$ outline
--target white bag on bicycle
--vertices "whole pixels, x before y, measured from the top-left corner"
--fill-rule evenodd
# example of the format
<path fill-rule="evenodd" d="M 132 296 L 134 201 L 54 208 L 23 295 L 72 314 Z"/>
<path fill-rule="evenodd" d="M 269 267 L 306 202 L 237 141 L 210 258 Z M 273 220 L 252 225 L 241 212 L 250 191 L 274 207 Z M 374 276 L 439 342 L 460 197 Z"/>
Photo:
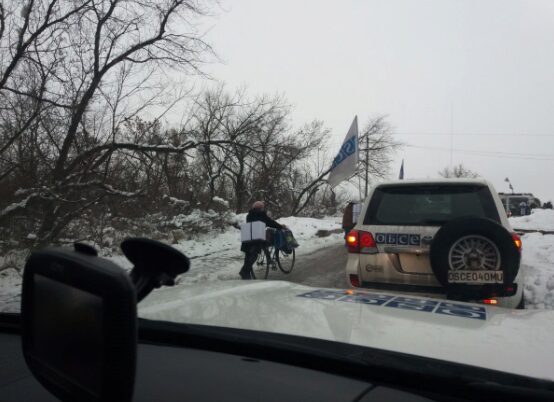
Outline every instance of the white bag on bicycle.
<path fill-rule="evenodd" d="M 254 241 L 266 241 L 266 223 L 259 221 L 253 222 L 248 222 L 241 225 L 241 242 L 246 243 Z"/>

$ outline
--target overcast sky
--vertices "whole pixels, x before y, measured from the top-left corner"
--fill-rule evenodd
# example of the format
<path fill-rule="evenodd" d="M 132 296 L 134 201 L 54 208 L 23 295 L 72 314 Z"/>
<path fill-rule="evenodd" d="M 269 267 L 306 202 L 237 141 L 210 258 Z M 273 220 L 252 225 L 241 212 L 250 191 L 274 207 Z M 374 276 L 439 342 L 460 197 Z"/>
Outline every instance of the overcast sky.
<path fill-rule="evenodd" d="M 251 93 L 282 93 L 295 107 L 293 117 L 295 125 L 321 118 L 333 132 L 333 152 L 337 151 L 355 114 L 362 124 L 372 115 L 387 114 L 399 141 L 421 148 L 407 146 L 398 153 L 393 171 L 396 176 L 403 157 L 406 178 L 435 177 L 438 170 L 450 164 L 451 138 L 453 163 L 461 163 L 491 180 L 499 191 L 508 191 L 504 178 L 509 176 L 516 191 L 533 193 L 541 199 L 554 199 L 554 0 L 498 1 L 468 0 L 385 0 L 303 1 L 221 0 L 222 9 L 210 23 L 212 27 L 207 37 L 224 63 L 210 66 L 208 70 L 214 77 L 227 83 L 231 88 L 246 85 Z"/>

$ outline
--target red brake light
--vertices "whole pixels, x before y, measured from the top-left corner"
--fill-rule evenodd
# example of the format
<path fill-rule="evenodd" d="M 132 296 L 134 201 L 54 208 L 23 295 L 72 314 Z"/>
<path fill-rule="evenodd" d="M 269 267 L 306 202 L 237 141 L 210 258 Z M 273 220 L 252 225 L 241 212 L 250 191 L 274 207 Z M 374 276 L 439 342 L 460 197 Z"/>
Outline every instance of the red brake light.
<path fill-rule="evenodd" d="M 358 287 L 360 286 L 359 279 L 358 275 L 354 274 L 350 274 L 349 277 L 351 283 L 353 287 Z"/>
<path fill-rule="evenodd" d="M 487 299 L 483 300 L 483 303 L 486 304 L 494 305 L 498 304 L 498 300 L 494 299 Z"/>
<path fill-rule="evenodd" d="M 517 248 L 521 253 L 522 246 L 522 242 L 520 237 L 517 233 L 513 232 L 512 235 L 512 237 Z"/>
<path fill-rule="evenodd" d="M 346 243 L 348 247 L 348 251 L 351 253 L 363 253 L 372 254 L 377 252 L 377 249 L 375 241 L 371 233 L 369 232 L 355 230 L 351 230 L 346 237 Z"/>
<path fill-rule="evenodd" d="M 374 239 L 371 233 L 367 232 L 362 232 L 360 238 L 360 244 L 362 248 L 370 247 L 371 248 L 375 248 L 376 244 Z"/>

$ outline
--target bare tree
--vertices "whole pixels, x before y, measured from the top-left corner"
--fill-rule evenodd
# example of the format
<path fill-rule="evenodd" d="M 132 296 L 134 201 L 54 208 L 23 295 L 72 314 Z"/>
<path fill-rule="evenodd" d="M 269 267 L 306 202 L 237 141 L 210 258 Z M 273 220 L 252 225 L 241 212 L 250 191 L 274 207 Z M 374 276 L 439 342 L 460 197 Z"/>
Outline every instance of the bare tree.
<path fill-rule="evenodd" d="M 366 195 L 372 178 L 383 178 L 387 176 L 389 172 L 389 168 L 394 152 L 402 145 L 392 137 L 392 129 L 390 125 L 386 120 L 386 116 L 379 116 L 370 119 L 361 131 L 359 138 L 359 148 L 360 152 L 357 173 L 350 179 L 357 182 L 353 185 L 359 185 L 359 181 L 363 181 Z M 318 169 L 318 174 L 314 175 L 309 182 L 305 183 L 293 204 L 293 214 L 300 213 L 309 203 L 320 189 L 327 184 L 326 179 L 331 170 L 331 164 L 328 160 L 326 167 Z M 334 199 L 335 194 L 330 191 L 329 196 Z"/>
<path fill-rule="evenodd" d="M 385 178 L 389 173 L 389 167 L 395 152 L 402 145 L 392 137 L 392 128 L 386 119 L 386 116 L 378 116 L 369 119 L 367 123 L 363 128 L 359 137 L 359 146 L 360 152 L 358 173 L 357 176 L 364 182 L 364 196 L 367 196 L 370 183 L 372 178 Z"/>
<path fill-rule="evenodd" d="M 290 126 L 290 105 L 281 97 L 249 96 L 242 90 L 229 94 L 223 86 L 200 94 L 189 103 L 182 126 L 168 126 L 163 117 L 179 102 L 193 98 L 185 85 L 173 85 L 172 72 L 178 71 L 184 76 L 202 73 L 202 64 L 215 56 L 196 28 L 196 23 L 209 9 L 197 0 L 32 0 L 24 1 L 0 1 L 0 232 L 2 239 L 19 239 L 23 246 L 31 247 L 54 242 L 68 232 L 70 237 L 87 230 L 102 241 L 102 227 L 117 218 L 139 218 L 149 214 L 166 217 L 196 208 L 216 209 L 221 197 L 228 200 L 236 212 L 243 212 L 254 199 L 265 199 L 279 215 L 316 211 L 319 205 L 335 202 L 335 193 L 325 184 L 331 163 L 322 163 L 325 139 L 330 132 L 317 120 L 299 129 Z M 366 129 L 365 166 L 368 176 L 385 174 L 389 155 L 396 145 L 387 135 L 388 130 L 383 121 L 378 120 Z"/>
<path fill-rule="evenodd" d="M 461 163 L 451 168 L 447 166 L 437 173 L 442 177 L 447 178 L 476 178 L 480 176 L 479 174 L 467 168 Z"/>
<path fill-rule="evenodd" d="M 38 203 L 42 217 L 38 235 L 40 242 L 46 243 L 55 238 L 63 227 L 85 209 L 108 196 L 129 197 L 137 192 L 120 191 L 109 184 L 109 173 L 115 153 L 181 153 L 198 145 L 191 139 L 176 147 L 164 140 L 157 144 L 142 143 L 138 137 L 129 141 L 122 132 L 122 124 L 132 118 L 166 94 L 168 86 L 158 86 L 164 75 L 156 72 L 178 68 L 186 73 L 199 73 L 202 62 L 213 52 L 195 28 L 194 21 L 207 12 L 196 0 L 97 0 L 93 1 L 57 0 L 31 0 L 22 5 L 15 1 L 0 9 L 0 39 L 5 46 L 1 49 L 0 100 L 0 116 L 4 126 L 0 136 L 1 178 L 21 186 L 20 176 L 29 176 L 34 186 L 24 186 L 15 196 L 12 206 L 1 211 L 0 219 Z M 36 178 L 29 175 L 30 164 L 21 163 L 21 155 L 33 151 L 42 165 L 34 167 Z M 137 94 L 141 89 L 151 95 L 136 105 Z M 27 151 L 21 152 L 24 143 Z M 14 109 L 14 103 L 22 106 Z"/>

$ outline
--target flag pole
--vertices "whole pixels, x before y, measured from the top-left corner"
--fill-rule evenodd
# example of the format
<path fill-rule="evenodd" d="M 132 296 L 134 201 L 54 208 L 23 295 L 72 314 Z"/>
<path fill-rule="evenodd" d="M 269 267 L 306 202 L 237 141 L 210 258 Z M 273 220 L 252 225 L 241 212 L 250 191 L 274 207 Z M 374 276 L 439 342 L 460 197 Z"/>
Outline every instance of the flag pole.
<path fill-rule="evenodd" d="M 361 184 L 361 180 L 359 172 L 357 172 L 358 180 L 359 199 L 359 202 L 363 202 L 364 201 L 362 197 Z"/>

